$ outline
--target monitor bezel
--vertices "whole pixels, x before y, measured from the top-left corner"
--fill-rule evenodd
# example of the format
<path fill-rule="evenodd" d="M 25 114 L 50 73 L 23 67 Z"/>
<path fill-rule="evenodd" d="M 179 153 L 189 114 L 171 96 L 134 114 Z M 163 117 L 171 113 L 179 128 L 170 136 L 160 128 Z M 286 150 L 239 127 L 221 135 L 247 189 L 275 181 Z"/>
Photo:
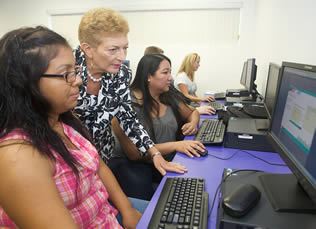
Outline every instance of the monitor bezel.
<path fill-rule="evenodd" d="M 255 88 L 256 90 L 255 84 L 257 68 L 256 63 L 255 64 L 256 60 L 255 58 L 251 58 L 247 59 L 247 74 L 245 85 L 246 90 L 251 94 L 255 93 Z M 249 66 L 249 62 L 251 62 L 251 71 L 249 76 L 248 70 Z M 248 78 L 250 78 L 250 79 L 248 82 Z M 249 82 L 249 84 L 247 83 Z"/>
<path fill-rule="evenodd" d="M 280 78 L 281 66 L 275 63 L 271 62 L 269 64 L 268 77 L 267 75 L 266 87 L 264 99 L 264 105 L 268 115 L 268 119 L 271 120 L 273 116 L 275 106 L 277 97 L 278 95 L 279 86 L 280 82 Z M 266 104 L 267 93 L 268 87 L 268 83 L 271 79 L 270 78 L 270 71 L 272 67 L 278 68 L 279 72 L 277 78 L 277 84 L 276 91 L 273 104 L 272 105 L 273 107 L 271 115 L 270 112 Z"/>
<path fill-rule="evenodd" d="M 274 135 L 271 131 L 275 115 L 273 115 L 267 135 L 268 139 L 277 152 L 285 162 L 297 179 L 298 182 L 302 187 L 308 195 L 312 201 L 316 204 L 316 186 L 311 179 L 301 167 L 300 163 L 292 159 L 291 155 L 279 140 L 277 136 Z M 280 88 L 284 70 L 286 67 L 293 68 L 300 70 L 311 71 L 316 73 L 316 66 L 295 63 L 289 62 L 282 62 L 279 78 L 278 89 L 277 88 L 278 93 L 276 97 L 274 107 L 274 111 L 275 111 L 277 104 L 279 93 Z"/>
<path fill-rule="evenodd" d="M 247 61 L 244 61 L 242 72 L 240 80 L 240 84 L 244 86 L 246 88 L 247 73 Z M 244 81 L 246 81 L 244 83 L 242 82 L 244 71 L 245 73 L 245 77 Z"/>

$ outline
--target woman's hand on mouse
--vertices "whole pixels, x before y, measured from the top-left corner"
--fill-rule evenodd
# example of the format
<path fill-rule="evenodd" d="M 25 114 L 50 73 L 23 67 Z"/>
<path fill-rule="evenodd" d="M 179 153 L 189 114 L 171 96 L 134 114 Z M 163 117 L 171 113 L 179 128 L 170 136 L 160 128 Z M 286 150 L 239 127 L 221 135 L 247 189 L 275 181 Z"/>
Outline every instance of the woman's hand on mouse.
<path fill-rule="evenodd" d="M 187 155 L 192 158 L 195 156 L 198 157 L 200 157 L 200 154 L 195 150 L 204 151 L 205 149 L 205 147 L 201 142 L 197 141 L 187 140 L 185 141 L 179 141 L 175 143 L 176 145 L 176 151 Z"/>

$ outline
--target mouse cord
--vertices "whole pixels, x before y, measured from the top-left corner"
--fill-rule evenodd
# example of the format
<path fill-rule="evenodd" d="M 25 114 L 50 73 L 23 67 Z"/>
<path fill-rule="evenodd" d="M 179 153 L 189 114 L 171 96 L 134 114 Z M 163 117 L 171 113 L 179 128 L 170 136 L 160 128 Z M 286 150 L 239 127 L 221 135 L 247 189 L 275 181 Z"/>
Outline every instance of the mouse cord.
<path fill-rule="evenodd" d="M 211 216 L 214 206 L 216 198 L 217 195 L 219 190 L 226 180 L 227 178 L 234 174 L 245 171 L 260 172 L 264 172 L 260 170 L 248 169 L 241 169 L 239 170 L 240 169 L 232 171 L 225 176 L 222 180 L 220 184 L 219 184 L 217 188 L 213 199 L 211 208 L 208 215 L 208 219 Z"/>
<path fill-rule="evenodd" d="M 251 156 L 264 162 L 270 165 L 283 166 L 287 166 L 286 164 L 272 163 L 269 162 L 245 150 L 238 150 L 236 151 L 230 156 L 226 158 L 222 158 L 215 155 L 213 155 L 209 153 L 208 154 L 208 155 L 221 160 L 228 160 L 234 157 L 237 153 L 242 152 L 246 153 Z"/>

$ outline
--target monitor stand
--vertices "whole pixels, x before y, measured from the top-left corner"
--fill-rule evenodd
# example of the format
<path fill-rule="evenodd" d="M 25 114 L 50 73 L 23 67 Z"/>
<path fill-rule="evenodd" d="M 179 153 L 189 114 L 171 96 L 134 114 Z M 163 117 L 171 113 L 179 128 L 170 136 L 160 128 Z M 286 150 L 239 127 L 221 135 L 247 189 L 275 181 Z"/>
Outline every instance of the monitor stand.
<path fill-rule="evenodd" d="M 269 128 L 270 124 L 270 120 L 268 119 L 255 119 L 255 122 L 256 128 L 258 131 L 262 130 L 266 130 L 266 132 Z"/>
<path fill-rule="evenodd" d="M 258 176 L 266 193 L 275 211 L 283 212 L 304 213 L 316 213 L 316 204 L 313 204 L 312 200 L 308 196 L 305 191 L 301 188 L 297 181 L 296 177 L 292 174 L 266 174 Z"/>

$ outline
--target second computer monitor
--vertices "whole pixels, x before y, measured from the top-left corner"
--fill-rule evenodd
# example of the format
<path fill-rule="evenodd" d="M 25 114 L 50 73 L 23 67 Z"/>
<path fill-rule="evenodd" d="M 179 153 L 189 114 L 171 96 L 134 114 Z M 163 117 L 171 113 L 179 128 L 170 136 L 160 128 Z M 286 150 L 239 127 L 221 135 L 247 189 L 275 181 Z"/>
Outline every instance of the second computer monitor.
<path fill-rule="evenodd" d="M 247 71 L 247 61 L 245 61 L 243 66 L 240 82 L 240 84 L 244 86 L 245 88 L 246 86 Z"/>
<path fill-rule="evenodd" d="M 248 93 L 254 94 L 256 90 L 256 86 L 255 84 L 257 68 L 255 64 L 255 58 L 252 58 L 247 60 L 247 73 L 245 85 L 246 89 L 250 92 Z"/>
<path fill-rule="evenodd" d="M 269 71 L 267 79 L 265 95 L 264 102 L 266 109 L 268 113 L 269 119 L 272 117 L 277 93 L 278 85 L 279 78 L 280 66 L 273 63 L 270 63 L 269 66 Z"/>

